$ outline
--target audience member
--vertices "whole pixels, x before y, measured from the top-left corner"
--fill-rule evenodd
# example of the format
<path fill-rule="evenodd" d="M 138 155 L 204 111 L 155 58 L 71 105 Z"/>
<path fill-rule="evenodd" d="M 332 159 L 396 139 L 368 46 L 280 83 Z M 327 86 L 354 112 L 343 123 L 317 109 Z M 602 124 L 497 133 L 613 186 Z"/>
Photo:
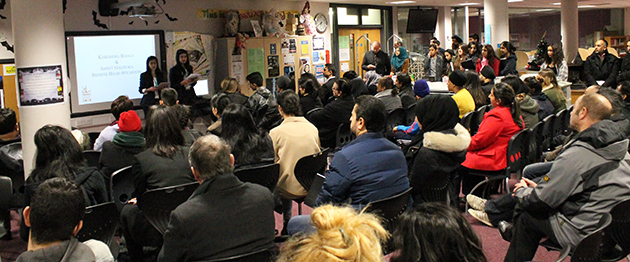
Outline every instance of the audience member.
<path fill-rule="evenodd" d="M 541 66 L 541 70 L 544 69 L 551 69 L 554 73 L 558 82 L 562 81 L 565 82 L 568 80 L 568 66 L 566 61 L 564 61 L 564 56 L 561 44 L 555 44 L 547 46 L 547 51 L 545 55 L 545 60 Z"/>
<path fill-rule="evenodd" d="M 33 261 L 91 261 L 96 262 L 115 261 L 107 246 L 98 240 L 89 240 L 90 244 L 78 242 L 76 235 L 82 229 L 86 205 L 81 188 L 71 181 L 61 177 L 49 179 L 42 183 L 34 193 L 30 205 L 24 208 L 23 214 L 24 224 L 32 228 L 28 238 L 28 250 L 20 255 L 16 261 L 22 262 Z"/>
<path fill-rule="evenodd" d="M 110 125 L 104 128 L 99 135 L 94 144 L 94 150 L 101 151 L 103 143 L 107 141 L 111 141 L 116 133 L 118 132 L 118 126 L 117 122 L 121 113 L 133 109 L 133 102 L 128 96 L 122 95 L 117 98 L 111 103 L 111 112 L 115 119 Z"/>
<path fill-rule="evenodd" d="M 437 46 L 431 45 L 429 48 L 429 52 L 427 57 L 424 61 L 423 72 L 424 72 L 423 77 L 426 80 L 432 82 L 441 81 L 443 76 L 446 71 L 446 64 L 443 59 L 442 55 L 438 55 Z"/>
<path fill-rule="evenodd" d="M 82 150 L 91 150 L 93 144 L 92 144 L 88 134 L 78 129 L 75 129 L 71 131 L 71 133 L 75 139 L 76 139 L 80 146 Z"/>
<path fill-rule="evenodd" d="M 628 141 L 615 123 L 606 119 L 610 117 L 612 109 L 610 102 L 599 94 L 586 94 L 578 98 L 571 114 L 570 126 L 579 133 L 566 147 L 554 163 L 549 173 L 538 183 L 525 179 L 516 184 L 514 194 L 519 206 L 523 211 L 514 216 L 515 223 L 513 227 L 505 223 L 499 223 L 503 237 L 509 239 L 511 243 L 504 261 L 522 261 L 531 260 L 534 256 L 540 240 L 545 238 L 561 246 L 575 247 L 581 239 L 594 230 L 602 214 L 609 212 L 613 206 L 630 196 L 630 167 L 627 163 L 630 159 L 627 153 Z M 586 187 L 587 181 L 592 181 L 591 187 Z M 596 168 L 611 165 L 611 168 Z"/>
<path fill-rule="evenodd" d="M 558 84 L 555 75 L 551 69 L 542 69 L 538 74 L 536 78 L 541 84 L 543 88 L 542 91 L 550 100 L 554 107 L 554 114 L 566 108 L 566 99 L 562 90 Z"/>
<path fill-rule="evenodd" d="M 626 54 L 621 60 L 620 65 L 620 69 L 617 82 L 619 83 L 630 80 L 630 56 L 627 54 L 630 54 L 630 42 L 629 40 L 626 44 Z"/>
<path fill-rule="evenodd" d="M 259 185 L 241 182 L 233 174 L 234 156 L 230 154 L 230 146 L 215 135 L 208 135 L 197 140 L 190 149 L 189 160 L 193 175 L 200 185 L 188 200 L 179 206 L 171 213 L 169 223 L 164 236 L 164 243 L 158 258 L 159 261 L 195 261 L 219 259 L 269 249 L 275 246 L 273 232 L 274 228 L 273 201 L 271 193 L 265 188 Z"/>
<path fill-rule="evenodd" d="M 536 78 L 532 76 L 533 77 L 528 77 L 524 79 L 524 84 L 530 89 L 531 97 L 536 101 L 539 106 L 538 116 L 540 121 L 549 115 L 553 114 L 554 110 L 553 105 L 546 95 L 542 91 L 542 84 Z"/>
<path fill-rule="evenodd" d="M 452 71 L 459 70 L 464 70 L 463 65 L 462 67 L 462 62 L 469 60 L 469 49 L 468 45 L 460 45 L 459 49 L 457 50 L 457 54 L 453 59 L 452 57 L 453 62 L 453 66 L 454 70 Z M 476 61 L 476 58 L 475 60 L 472 61 Z"/>
<path fill-rule="evenodd" d="M 621 94 L 623 98 L 624 108 L 623 106 L 622 112 L 624 116 L 626 119 L 630 119 L 630 81 L 624 81 L 619 84 L 618 90 Z M 2 148 L 0 148 L 1 152 Z"/>
<path fill-rule="evenodd" d="M 470 60 L 474 62 L 476 65 L 478 62 L 478 60 L 482 58 L 482 52 L 483 46 L 481 43 L 477 42 L 472 42 L 474 43 L 469 43 L 468 50 L 469 48 L 469 56 L 468 60 Z M 476 68 L 465 68 L 471 70 Z M 495 72 L 495 75 L 499 74 L 497 73 L 499 72 Z"/>
<path fill-rule="evenodd" d="M 346 72 L 345 72 L 343 76 L 344 79 L 348 80 L 349 83 L 351 88 L 351 93 L 354 99 L 355 99 L 359 96 L 367 94 L 370 94 L 370 91 L 369 91 L 365 82 L 355 71 L 351 70 Z"/>
<path fill-rule="evenodd" d="M 475 43 L 479 42 L 479 35 L 475 33 L 474 33 L 470 35 L 469 36 L 469 42 L 475 42 Z"/>
<path fill-rule="evenodd" d="M 481 71 L 479 75 L 480 86 L 483 91 L 485 96 L 487 97 L 489 96 L 491 91 L 494 86 L 494 80 L 496 77 L 494 73 L 494 70 L 489 66 L 484 66 Z"/>
<path fill-rule="evenodd" d="M 189 78 L 190 75 L 193 74 L 193 69 L 189 61 L 189 55 L 187 51 L 183 49 L 178 49 L 176 52 L 176 65 L 172 67 L 169 71 L 169 80 L 171 87 L 177 91 L 179 103 L 186 105 L 194 105 L 197 99 L 197 96 L 193 87 L 195 86 L 198 79 L 196 78 Z"/>
<path fill-rule="evenodd" d="M 336 68 L 331 64 L 325 64 L 323 72 L 325 79 L 326 77 L 325 82 L 319 92 L 319 96 L 324 106 L 334 99 L 332 88 L 336 80 L 337 72 Z"/>
<path fill-rule="evenodd" d="M 275 93 L 278 94 L 286 90 L 292 91 L 295 92 L 295 85 L 294 81 L 293 84 L 291 80 L 289 77 L 283 75 L 283 76 L 278 77 L 276 80 L 276 88 Z"/>
<path fill-rule="evenodd" d="M 240 90 L 240 85 L 237 79 L 233 78 L 225 78 L 221 83 L 221 88 L 224 93 L 229 97 L 231 102 L 234 103 L 244 105 L 247 103 L 248 97 L 242 94 Z"/>
<path fill-rule="evenodd" d="M 459 168 L 466 156 L 466 151 L 471 140 L 470 135 L 466 129 L 459 124 L 459 111 L 454 100 L 447 96 L 441 95 L 429 95 L 418 101 L 415 111 L 415 121 L 422 127 L 418 134 L 414 136 L 412 142 L 405 148 L 409 169 L 409 179 L 412 190 L 412 194 L 415 204 L 430 201 L 423 198 L 422 191 L 429 185 L 436 185 L 431 181 L 440 180 L 441 176 L 447 182 L 450 174 Z"/>
<path fill-rule="evenodd" d="M 181 132 L 184 138 L 184 146 L 190 146 L 195 140 L 203 135 L 197 130 L 190 128 L 191 124 L 191 119 L 192 115 L 191 111 L 189 107 L 184 105 L 176 105 L 169 108 L 173 110 L 177 117 L 181 128 Z"/>
<path fill-rule="evenodd" d="M 309 219 L 314 227 L 314 232 L 307 234 L 291 237 L 282 247 L 277 262 L 307 262 L 311 261 L 326 262 L 358 261 L 367 262 L 378 262 L 383 261 L 383 251 L 381 245 L 387 239 L 388 233 L 381 225 L 379 219 L 376 215 L 364 212 L 359 213 L 350 207 L 342 207 L 330 205 L 326 205 L 314 209 Z"/>
<path fill-rule="evenodd" d="M 584 80 L 588 86 L 597 84 L 602 86 L 613 87 L 617 86 L 617 78 L 620 67 L 619 59 L 607 51 L 608 46 L 608 42 L 602 39 L 597 41 L 596 43 L 594 52 L 588 57 L 584 63 L 584 74 L 585 78 Z M 602 84 L 598 83 L 599 80 Z"/>
<path fill-rule="evenodd" d="M 263 76 L 258 72 L 253 72 L 246 76 L 249 87 L 255 92 L 248 98 L 247 105 L 249 110 L 257 126 L 262 129 L 268 131 L 281 123 L 282 119 L 277 110 L 277 105 L 272 93 L 263 85 Z"/>
<path fill-rule="evenodd" d="M 456 70 L 449 76 L 449 80 L 447 84 L 448 90 L 455 93 L 452 97 L 458 105 L 459 111 L 459 117 L 461 118 L 467 113 L 475 110 L 475 102 L 472 96 L 467 89 L 463 88 L 467 80 L 466 74 L 462 71 Z"/>
<path fill-rule="evenodd" d="M 468 90 L 472 97 L 475 103 L 475 110 L 490 103 L 489 102 L 488 99 L 483 90 L 482 90 L 480 86 L 479 75 L 473 71 L 466 71 L 465 73 L 467 80 L 463 87 Z"/>
<path fill-rule="evenodd" d="M 430 89 L 428 83 L 424 80 L 420 79 L 414 82 L 414 93 L 416 100 L 418 100 L 430 94 Z"/>
<path fill-rule="evenodd" d="M 408 67 L 409 65 L 409 55 L 406 49 L 402 46 L 402 42 L 399 41 L 401 40 L 397 40 L 396 42 L 395 40 L 395 49 L 394 54 L 391 59 L 391 71 L 392 75 L 394 74 L 403 73 L 407 73 L 405 72 L 409 70 L 404 66 Z"/>
<path fill-rule="evenodd" d="M 230 104 L 225 109 L 222 115 L 222 138 L 230 145 L 231 151 L 235 158 L 235 167 L 238 168 L 242 166 L 257 164 L 263 162 L 272 162 L 274 157 L 273 143 L 267 132 L 258 128 L 255 124 L 251 116 L 244 106 L 236 104 Z"/>
<path fill-rule="evenodd" d="M 400 125 L 393 128 L 392 131 L 397 139 L 410 140 L 418 133 L 420 129 L 419 126 L 418 121 L 414 120 L 410 126 Z M 417 101 L 430 94 L 429 87 L 425 80 L 420 79 L 415 82 L 414 89 L 414 97 L 415 95 L 414 106 Z"/>
<path fill-rule="evenodd" d="M 321 99 L 318 96 L 316 85 L 314 81 L 310 79 L 306 78 L 300 78 L 298 83 L 299 87 L 299 92 L 300 96 L 299 100 L 303 114 L 307 114 L 317 108 L 322 108 L 323 106 Z"/>
<path fill-rule="evenodd" d="M 166 88 L 160 91 L 160 100 L 159 105 L 164 105 L 168 107 L 173 106 L 179 104 L 178 95 L 177 91 L 175 89 L 171 88 Z M 148 115 L 145 115 L 145 119 L 148 119 Z"/>
<path fill-rule="evenodd" d="M 411 77 L 405 73 L 397 73 L 395 84 L 398 90 L 398 96 L 400 97 L 403 108 L 406 109 L 410 108 L 416 101 L 415 96 L 413 92 L 413 85 L 411 81 Z"/>
<path fill-rule="evenodd" d="M 515 53 L 516 49 L 509 41 L 503 41 L 500 46 L 499 52 L 501 57 L 500 61 L 499 72 L 498 76 L 506 76 L 511 74 L 518 75 L 518 72 L 516 68 L 517 62 L 517 58 Z"/>
<path fill-rule="evenodd" d="M 459 37 L 460 36 L 455 35 L 450 39 L 452 39 L 452 43 L 451 48 L 455 50 L 459 48 L 460 45 L 464 44 L 463 40 Z"/>
<path fill-rule="evenodd" d="M 16 114 L 11 108 L 0 108 L 0 173 L 11 178 L 13 184 L 13 188 L 17 191 L 24 183 L 24 178 L 23 157 L 19 127 Z M 3 223 L 7 226 L 11 223 Z"/>
<path fill-rule="evenodd" d="M 379 81 L 382 76 L 377 73 L 374 71 L 367 71 L 364 75 L 363 79 L 367 88 L 369 94 L 374 95 L 378 92 L 377 90 L 377 86 Z"/>
<path fill-rule="evenodd" d="M 120 215 L 121 227 L 126 242 L 129 255 L 133 261 L 143 261 L 143 246 L 161 247 L 163 241 L 162 236 L 148 221 L 135 202 L 142 202 L 142 195 L 148 190 L 189 183 L 195 181 L 187 161 L 190 148 L 184 146 L 184 138 L 181 132 L 181 126 L 174 111 L 163 105 L 156 107 L 146 121 L 145 132 L 147 149 L 133 157 L 132 173 L 135 178 L 135 189 L 133 194 L 135 198 L 129 204 L 125 205 Z"/>
<path fill-rule="evenodd" d="M 524 125 L 520 112 L 519 103 L 516 101 L 513 89 L 508 85 L 504 83 L 497 83 L 492 90 L 490 98 L 493 109 L 486 113 L 480 125 L 477 133 L 473 136 L 466 155 L 466 160 L 462 163 L 462 167 L 458 173 L 462 180 L 462 192 L 467 195 L 477 183 L 485 178 L 482 176 L 475 176 L 469 174 L 471 170 L 493 171 L 504 172 L 503 169 L 506 168 L 506 154 L 508 143 L 511 137 L 523 129 Z"/>
<path fill-rule="evenodd" d="M 282 200 L 284 225 L 283 230 L 283 235 L 286 235 L 286 226 L 292 215 L 292 199 L 296 199 L 307 196 L 307 192 L 295 177 L 294 170 L 298 160 L 305 156 L 314 154 L 320 151 L 320 143 L 317 128 L 302 116 L 299 101 L 297 95 L 289 92 L 284 92 L 278 95 L 279 110 L 284 119 L 283 123 L 270 131 L 270 136 L 273 142 L 275 157 L 275 161 L 280 164 L 280 177 L 276 188 Z"/>
<path fill-rule="evenodd" d="M 340 125 L 349 121 L 354 103 L 349 82 L 345 79 L 337 79 L 332 89 L 335 99 L 326 105 L 322 110 L 318 110 L 313 112 L 307 116 L 307 119 L 317 127 L 322 148 L 335 148 L 336 131 Z"/>
<path fill-rule="evenodd" d="M 402 105 L 400 97 L 398 95 L 398 90 L 394 86 L 392 78 L 388 76 L 380 78 L 377 85 L 377 89 L 378 93 L 374 96 L 379 99 L 384 103 L 386 111 L 388 115 L 392 112 L 397 109 L 402 109 Z"/>
<path fill-rule="evenodd" d="M 225 94 L 217 94 L 211 99 L 211 103 L 213 115 L 218 119 L 214 123 L 207 128 L 206 134 L 210 133 L 219 136 L 221 135 L 222 128 L 221 127 L 222 119 L 221 117 L 223 112 L 228 105 L 232 103 L 230 96 Z"/>
<path fill-rule="evenodd" d="M 148 56 L 146 63 L 146 71 L 140 75 L 140 80 L 139 91 L 143 96 L 140 103 L 143 109 L 145 117 L 148 113 L 149 109 L 151 105 L 157 105 L 160 99 L 158 86 L 162 83 L 167 81 L 166 75 L 161 71 L 158 65 L 158 61 L 157 57 L 153 56 Z"/>
<path fill-rule="evenodd" d="M 514 91 L 516 96 L 516 100 L 519 104 L 521 111 L 521 115 L 523 119 L 525 124 L 524 128 L 531 128 L 539 122 L 539 115 L 538 117 L 539 106 L 537 102 L 528 95 L 529 89 L 518 76 L 514 75 L 509 75 L 500 80 L 501 82 L 510 85 Z"/>
<path fill-rule="evenodd" d="M 129 111 L 121 113 L 118 123 L 119 127 L 119 133 L 115 135 L 112 141 L 108 141 L 103 144 L 103 149 L 100 156 L 99 165 L 101 171 L 105 178 L 106 185 L 109 185 L 111 174 L 122 168 L 133 164 L 133 157 L 146 149 L 146 142 L 144 136 L 141 132 L 141 121 L 135 111 L 129 109 Z"/>
<path fill-rule="evenodd" d="M 39 185 L 50 178 L 59 177 L 63 177 L 73 181 L 84 190 L 85 203 L 90 206 L 103 203 L 109 200 L 103 176 L 99 170 L 95 167 L 88 167 L 82 153 L 82 149 L 70 131 L 62 127 L 58 126 L 46 125 L 38 130 L 34 136 L 34 142 L 37 149 L 34 161 L 34 168 L 25 182 L 24 195 L 24 205 L 28 207 L 32 196 Z M 23 222 L 20 230 L 20 234 L 23 240 L 28 240 L 29 229 Z"/>
<path fill-rule="evenodd" d="M 376 71 L 379 75 L 388 75 L 391 70 L 390 58 L 386 53 L 381 50 L 381 44 L 378 40 L 371 43 L 371 50 L 365 53 L 362 63 L 362 69 L 366 71 L 370 71 L 372 70 Z"/>
<path fill-rule="evenodd" d="M 455 209 L 440 203 L 424 203 L 404 213 L 397 219 L 397 226 L 392 236 L 394 248 L 398 250 L 390 260 L 392 262 L 406 262 L 411 261 L 426 262 L 449 261 L 486 262 L 487 260 L 483 252 L 481 239 L 476 234 L 466 219 Z"/>
<path fill-rule="evenodd" d="M 446 66 L 446 70 L 444 74 L 448 76 L 455 68 L 454 67 L 454 62 L 456 58 L 453 49 L 447 49 L 444 54 L 444 59 Z"/>
<path fill-rule="evenodd" d="M 481 57 L 477 60 L 476 65 L 476 72 L 479 73 L 484 66 L 491 66 L 494 71 L 495 75 L 499 76 L 500 74 L 499 70 L 500 62 L 498 58 L 497 59 L 496 54 L 492 46 L 492 45 L 487 44 L 482 47 Z"/>
<path fill-rule="evenodd" d="M 445 51 L 446 50 L 441 47 L 441 42 L 435 37 L 431 37 L 429 46 L 430 45 L 436 45 L 438 47 L 438 51 L 440 55 L 443 55 Z M 428 54 L 428 49 L 427 52 L 426 54 Z"/>

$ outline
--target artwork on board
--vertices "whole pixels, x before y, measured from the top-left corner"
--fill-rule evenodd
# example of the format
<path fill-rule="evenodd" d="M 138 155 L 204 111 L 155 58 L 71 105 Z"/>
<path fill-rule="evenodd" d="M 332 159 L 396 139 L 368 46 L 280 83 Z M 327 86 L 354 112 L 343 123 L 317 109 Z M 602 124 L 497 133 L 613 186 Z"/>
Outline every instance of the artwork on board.
<path fill-rule="evenodd" d="M 268 71 L 268 76 L 271 77 L 277 77 L 280 75 L 279 64 L 279 57 L 276 55 L 272 55 L 267 57 Z"/>

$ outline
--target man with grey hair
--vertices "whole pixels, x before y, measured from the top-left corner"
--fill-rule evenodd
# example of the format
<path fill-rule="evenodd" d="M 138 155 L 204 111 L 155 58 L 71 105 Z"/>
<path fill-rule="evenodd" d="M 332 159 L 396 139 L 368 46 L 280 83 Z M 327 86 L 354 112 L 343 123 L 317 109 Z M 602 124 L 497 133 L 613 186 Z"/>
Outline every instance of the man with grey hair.
<path fill-rule="evenodd" d="M 224 258 L 266 250 L 274 247 L 274 202 L 270 191 L 266 188 L 259 185 L 241 182 L 233 173 L 234 165 L 234 157 L 230 152 L 230 146 L 218 137 L 213 135 L 208 135 L 197 139 L 191 147 L 189 157 L 192 173 L 200 185 L 188 200 L 176 208 L 171 214 L 170 221 L 164 236 L 164 243 L 157 261 L 193 261 L 208 260 Z"/>

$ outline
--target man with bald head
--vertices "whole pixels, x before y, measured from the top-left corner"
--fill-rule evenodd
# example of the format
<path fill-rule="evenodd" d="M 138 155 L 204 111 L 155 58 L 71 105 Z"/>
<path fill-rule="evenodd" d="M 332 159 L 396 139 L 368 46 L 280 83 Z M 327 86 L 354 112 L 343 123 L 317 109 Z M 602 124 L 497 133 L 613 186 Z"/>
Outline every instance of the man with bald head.
<path fill-rule="evenodd" d="M 379 41 L 374 41 L 371 46 L 371 50 L 365 53 L 362 64 L 362 69 L 366 71 L 371 71 L 373 70 L 381 76 L 385 75 L 389 75 L 391 69 L 390 58 L 386 53 L 381 50 L 381 45 Z"/>
<path fill-rule="evenodd" d="M 584 63 L 584 75 L 585 79 L 583 79 L 587 85 L 597 85 L 599 80 L 604 82 L 600 86 L 613 87 L 617 87 L 617 78 L 620 68 L 620 62 L 618 58 L 607 51 L 608 43 L 606 40 L 597 40 L 593 53 L 588 57 Z"/>
<path fill-rule="evenodd" d="M 515 185 L 514 194 L 519 212 L 514 216 L 515 226 L 500 221 L 499 228 L 503 237 L 510 239 L 510 245 L 504 261 L 530 261 L 534 256 L 540 242 L 544 237 L 563 247 L 570 246 L 574 248 L 582 238 L 596 229 L 598 222 L 604 213 L 608 213 L 616 204 L 630 197 L 630 157 L 627 152 L 628 140 L 617 124 L 609 119 L 613 111 L 611 103 L 603 95 L 590 93 L 579 97 L 570 116 L 570 127 L 578 132 L 565 146 L 562 152 L 556 159 L 550 171 L 537 183 L 525 178 Z"/>

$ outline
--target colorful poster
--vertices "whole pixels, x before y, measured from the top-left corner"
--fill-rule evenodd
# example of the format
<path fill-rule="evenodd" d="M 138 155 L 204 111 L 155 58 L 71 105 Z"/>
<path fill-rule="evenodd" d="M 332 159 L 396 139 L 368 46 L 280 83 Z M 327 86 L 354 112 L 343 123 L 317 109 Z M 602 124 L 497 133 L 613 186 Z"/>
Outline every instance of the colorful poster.
<path fill-rule="evenodd" d="M 289 39 L 282 39 L 281 42 L 281 50 L 282 54 L 289 54 Z"/>
<path fill-rule="evenodd" d="M 264 48 L 248 48 L 247 51 L 248 70 L 248 74 L 255 72 L 260 72 L 264 79 L 265 77 L 265 71 Z"/>
<path fill-rule="evenodd" d="M 64 102 L 63 84 L 61 68 L 61 64 L 54 66 L 35 67 L 23 68 L 18 68 L 18 90 L 20 98 L 20 106 L 29 106 L 49 104 L 60 103 Z M 91 99 L 90 94 L 83 94 L 84 99 Z M 79 91 L 83 92 L 86 90 L 81 90 Z"/>
<path fill-rule="evenodd" d="M 276 44 L 270 44 L 270 53 L 271 55 L 275 55 L 277 52 L 276 48 Z"/>
<path fill-rule="evenodd" d="M 290 77 L 294 72 L 295 71 L 294 66 L 285 66 L 284 69 L 284 74 L 285 76 Z"/>
<path fill-rule="evenodd" d="M 313 51 L 313 64 L 324 64 L 325 62 L 325 53 L 322 51 Z"/>
<path fill-rule="evenodd" d="M 268 76 L 271 77 L 277 77 L 280 75 L 279 64 L 279 58 L 277 55 L 267 56 L 267 61 L 268 67 L 267 65 L 268 71 Z"/>
<path fill-rule="evenodd" d="M 316 36 L 313 36 L 313 50 L 324 50 L 324 45 L 325 41 L 323 36 L 318 35 L 314 35 Z"/>
<path fill-rule="evenodd" d="M 315 65 L 315 75 L 319 83 L 321 84 L 325 83 L 325 78 L 323 73 L 324 69 L 324 65 L 322 64 L 320 65 Z"/>
<path fill-rule="evenodd" d="M 302 57 L 300 58 L 301 64 L 301 71 L 300 69 L 301 74 L 306 73 L 310 73 L 311 69 L 310 57 Z"/>
<path fill-rule="evenodd" d="M 308 55 L 309 53 L 309 44 L 307 40 L 302 40 L 301 43 L 301 55 L 304 56 Z"/>
<path fill-rule="evenodd" d="M 15 64 L 3 64 L 3 74 L 4 76 L 15 75 L 16 73 L 16 68 Z"/>

